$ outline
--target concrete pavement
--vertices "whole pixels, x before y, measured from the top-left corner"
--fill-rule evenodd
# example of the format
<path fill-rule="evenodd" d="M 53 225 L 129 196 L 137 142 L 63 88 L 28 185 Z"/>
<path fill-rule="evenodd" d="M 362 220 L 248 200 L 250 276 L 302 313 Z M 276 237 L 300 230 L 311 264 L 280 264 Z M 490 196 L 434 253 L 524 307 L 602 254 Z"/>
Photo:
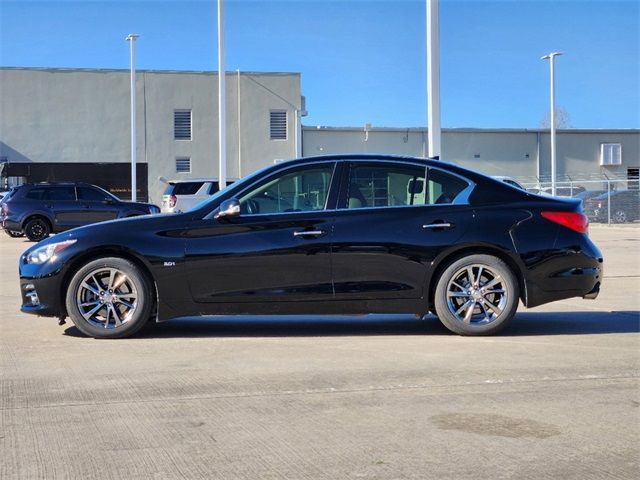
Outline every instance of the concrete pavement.
<path fill-rule="evenodd" d="M 592 226 L 591 235 L 605 255 L 605 279 L 600 297 L 594 301 L 574 299 L 519 312 L 510 330 L 497 337 L 467 338 L 451 335 L 435 320 L 421 321 L 390 316 L 328 319 L 320 317 L 287 319 L 227 318 L 171 322 L 150 328 L 139 338 L 101 342 L 83 337 L 70 323 L 60 328 L 54 319 L 31 317 L 18 312 L 17 256 L 31 244 L 0 234 L 0 478 L 78 478 L 85 479 L 164 478 L 277 479 L 568 478 L 636 478 L 640 473 L 640 394 L 638 376 L 640 353 L 640 228 Z"/>

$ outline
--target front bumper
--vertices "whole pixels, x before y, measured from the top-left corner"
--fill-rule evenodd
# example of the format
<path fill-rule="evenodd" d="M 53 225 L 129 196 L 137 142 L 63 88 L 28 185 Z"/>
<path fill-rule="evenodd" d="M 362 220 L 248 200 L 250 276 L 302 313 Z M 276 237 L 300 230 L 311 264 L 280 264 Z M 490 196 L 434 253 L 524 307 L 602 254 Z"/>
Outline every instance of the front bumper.
<path fill-rule="evenodd" d="M 66 315 L 63 300 L 61 296 L 60 281 L 59 275 L 56 275 L 43 278 L 34 278 L 20 277 L 20 291 L 22 300 L 22 304 L 20 309 L 22 312 L 40 316 L 59 317 Z"/>

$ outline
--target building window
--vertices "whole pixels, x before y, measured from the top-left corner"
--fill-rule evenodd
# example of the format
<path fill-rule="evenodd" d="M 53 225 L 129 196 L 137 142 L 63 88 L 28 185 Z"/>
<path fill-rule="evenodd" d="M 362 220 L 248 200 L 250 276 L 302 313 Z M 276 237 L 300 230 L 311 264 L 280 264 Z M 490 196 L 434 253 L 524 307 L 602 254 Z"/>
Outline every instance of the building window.
<path fill-rule="evenodd" d="M 176 158 L 176 172 L 179 173 L 191 173 L 191 159 L 188 157 L 178 157 L 180 158 Z"/>
<path fill-rule="evenodd" d="M 270 113 L 270 140 L 287 140 L 287 114 L 286 110 L 271 110 Z"/>
<path fill-rule="evenodd" d="M 600 159 L 600 166 L 622 165 L 621 156 L 621 144 L 607 143 L 601 144 Z"/>
<path fill-rule="evenodd" d="M 192 119 L 191 110 L 174 110 L 174 140 L 191 140 L 192 138 L 191 127 Z"/>

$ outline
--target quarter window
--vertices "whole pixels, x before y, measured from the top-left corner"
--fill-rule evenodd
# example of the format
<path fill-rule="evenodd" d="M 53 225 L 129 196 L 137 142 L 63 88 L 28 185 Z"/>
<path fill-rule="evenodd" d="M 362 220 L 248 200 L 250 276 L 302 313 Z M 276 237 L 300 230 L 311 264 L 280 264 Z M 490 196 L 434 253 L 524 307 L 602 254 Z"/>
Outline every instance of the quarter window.
<path fill-rule="evenodd" d="M 426 168 L 417 166 L 401 165 L 380 166 L 364 164 L 353 166 L 350 173 L 347 202 L 346 207 L 350 209 L 361 208 L 398 206 L 425 204 L 425 176 Z"/>
<path fill-rule="evenodd" d="M 44 198 L 45 190 L 44 188 L 34 188 L 30 190 L 25 194 L 25 198 L 33 200 L 40 200 Z"/>
<path fill-rule="evenodd" d="M 326 164 L 307 167 L 266 180 L 240 198 L 241 213 L 246 214 L 267 214 L 324 210 L 327 201 L 334 164 Z"/>
<path fill-rule="evenodd" d="M 427 195 L 427 204 L 453 204 L 456 198 L 469 184 L 465 181 L 458 177 L 437 169 L 429 169 Z"/>

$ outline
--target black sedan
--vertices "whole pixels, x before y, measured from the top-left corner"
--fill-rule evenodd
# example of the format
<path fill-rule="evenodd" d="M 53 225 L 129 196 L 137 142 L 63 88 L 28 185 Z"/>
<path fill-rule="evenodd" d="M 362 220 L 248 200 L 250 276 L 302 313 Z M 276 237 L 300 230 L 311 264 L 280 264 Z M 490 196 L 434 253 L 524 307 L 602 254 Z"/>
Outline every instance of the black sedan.
<path fill-rule="evenodd" d="M 115 338 L 133 335 L 151 318 L 159 322 L 181 317 L 228 314 L 337 314 L 404 313 L 422 316 L 434 312 L 449 330 L 464 335 L 488 335 L 504 329 L 514 316 L 520 300 L 528 307 L 571 297 L 596 298 L 602 279 L 602 256 L 587 234 L 588 222 L 577 200 L 537 196 L 473 171 L 439 161 L 405 157 L 344 155 L 299 159 L 272 166 L 231 185 L 188 212 L 111 221 L 80 228 L 50 238 L 28 249 L 19 260 L 22 312 L 71 319 L 79 330 L 92 337 Z"/>
<path fill-rule="evenodd" d="M 50 232 L 56 233 L 80 226 L 102 221 L 148 214 L 159 213 L 160 208 L 152 204 L 136 202 L 125 202 L 97 186 L 79 182 L 56 182 L 52 183 L 40 183 L 23 185 L 14 189 L 3 199 L 0 209 L 0 222 L 3 228 L 9 235 L 15 236 L 23 232 L 30 241 L 39 241 L 49 236 Z"/>

